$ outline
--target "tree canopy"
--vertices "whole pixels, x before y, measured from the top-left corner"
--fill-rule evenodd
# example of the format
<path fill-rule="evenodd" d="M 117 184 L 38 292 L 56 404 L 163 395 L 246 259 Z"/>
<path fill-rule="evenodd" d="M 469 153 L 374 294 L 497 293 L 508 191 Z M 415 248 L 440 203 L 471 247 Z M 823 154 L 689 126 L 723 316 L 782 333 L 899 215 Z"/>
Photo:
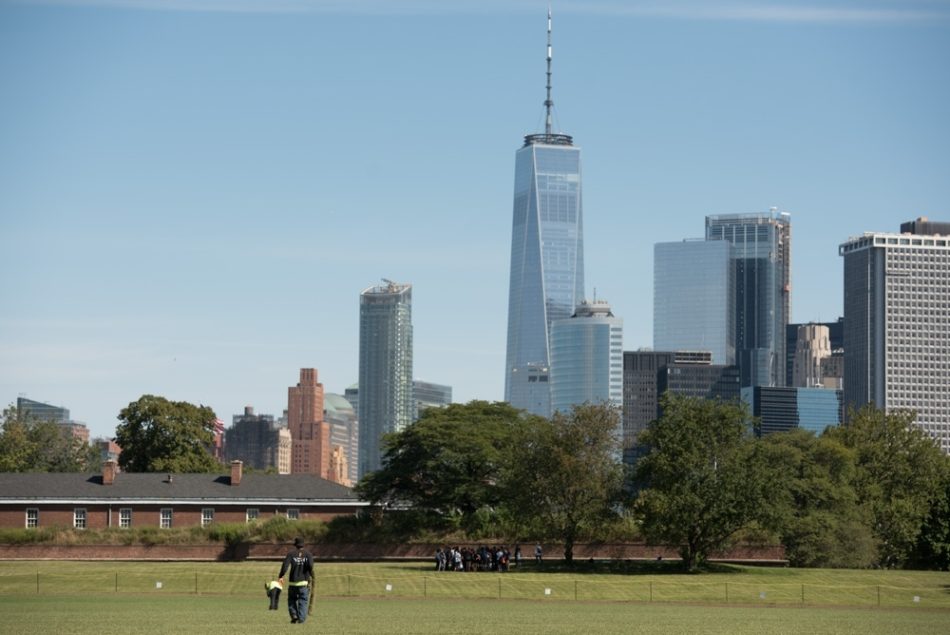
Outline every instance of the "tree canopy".
<path fill-rule="evenodd" d="M 0 472 L 79 472 L 96 470 L 99 466 L 99 457 L 98 450 L 86 442 L 72 436 L 69 430 L 53 421 L 40 420 L 30 415 L 20 417 L 15 406 L 11 405 L 2 412 L 2 429 L 0 429 Z"/>
<path fill-rule="evenodd" d="M 826 436 L 853 450 L 855 457 L 855 471 L 854 485 L 858 499 L 870 517 L 872 530 L 879 542 L 879 565 L 887 567 L 901 566 L 911 557 L 928 516 L 934 508 L 939 507 L 947 494 L 945 475 L 948 462 L 931 437 L 913 424 L 915 413 L 905 411 L 887 412 L 870 405 L 849 414 L 847 425 L 828 430 Z"/>
<path fill-rule="evenodd" d="M 584 404 L 573 408 L 570 413 L 557 412 L 551 419 L 534 418 L 518 429 L 505 478 L 506 503 L 512 516 L 526 524 L 539 524 L 563 541 L 565 562 L 572 563 L 574 542 L 584 532 L 591 532 L 597 525 L 616 519 L 623 494 L 623 472 L 619 436 L 620 412 L 608 404 Z"/>
<path fill-rule="evenodd" d="M 192 473 L 215 472 L 223 468 L 210 452 L 213 441 L 215 414 L 208 406 L 196 406 L 187 402 L 173 402 L 159 396 L 145 395 L 122 409 L 118 417 L 120 422 L 116 429 L 116 442 L 122 449 L 119 459 L 119 465 L 123 470 L 131 472 L 165 472 Z"/>
<path fill-rule="evenodd" d="M 383 442 L 384 451 L 381 469 L 365 476 L 357 486 L 357 492 L 371 503 L 388 507 L 407 507 L 445 517 L 454 517 L 465 527 L 480 509 L 497 507 L 501 500 L 501 470 L 512 444 L 515 431 L 525 417 L 520 411 L 503 402 L 473 401 L 467 404 L 452 404 L 445 408 L 431 408 L 424 410 L 418 421 L 401 431 L 387 435 Z"/>
<path fill-rule="evenodd" d="M 828 434 L 818 437 L 803 428 L 765 436 L 762 441 L 772 475 L 771 501 L 777 513 L 772 525 L 786 549 L 786 556 L 793 566 L 859 568 L 871 566 L 877 561 L 877 541 L 871 529 L 870 516 L 860 504 L 854 485 L 856 473 L 856 452 Z"/>
<path fill-rule="evenodd" d="M 723 547 L 732 536 L 756 520 L 765 518 L 768 508 L 768 473 L 764 455 L 751 433 L 748 413 L 742 405 L 680 396 L 668 393 L 661 398 L 662 414 L 640 437 L 648 451 L 637 463 L 636 482 L 640 490 L 636 506 L 648 541 L 678 546 L 686 568 L 693 571 L 715 550 Z"/>

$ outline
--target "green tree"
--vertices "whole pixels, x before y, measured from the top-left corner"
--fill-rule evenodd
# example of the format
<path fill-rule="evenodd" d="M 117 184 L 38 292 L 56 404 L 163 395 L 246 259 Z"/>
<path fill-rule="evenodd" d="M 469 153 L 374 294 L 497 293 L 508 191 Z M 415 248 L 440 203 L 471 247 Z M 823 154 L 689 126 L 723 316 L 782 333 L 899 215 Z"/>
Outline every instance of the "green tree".
<path fill-rule="evenodd" d="M 902 566 L 911 555 L 920 535 L 925 520 L 933 507 L 944 495 L 942 473 L 945 459 L 932 438 L 913 424 L 915 413 L 905 411 L 887 412 L 868 405 L 859 410 L 850 412 L 847 425 L 829 430 L 826 435 L 855 451 L 857 468 L 855 486 L 858 497 L 871 517 L 873 531 L 879 542 L 879 564 L 886 567 Z"/>
<path fill-rule="evenodd" d="M 617 433 L 620 423 L 618 410 L 606 404 L 594 405 L 587 404 L 574 407 L 569 414 L 558 412 L 550 420 L 535 418 L 525 421 L 518 431 L 505 475 L 506 505 L 511 515 L 527 526 L 542 527 L 547 535 L 559 538 L 564 544 L 564 558 L 570 564 L 573 560 L 573 548 L 576 540 L 584 535 L 594 533 L 603 523 L 618 520 L 618 509 L 622 500 L 623 470 L 620 460 L 621 450 Z"/>
<path fill-rule="evenodd" d="M 131 472 L 167 472 L 190 473 L 216 472 L 222 469 L 222 465 L 212 456 L 209 450 L 212 445 L 215 414 L 209 407 L 193 405 L 187 402 L 173 402 L 158 396 L 144 395 L 120 411 L 119 418 L 121 422 L 116 429 L 116 443 L 123 448 L 118 461 L 122 469 Z"/>
<path fill-rule="evenodd" d="M 445 408 L 431 408 L 424 411 L 418 421 L 397 432 L 384 436 L 382 468 L 363 477 L 356 488 L 359 495 L 373 504 L 391 508 L 410 508 L 427 514 L 438 522 L 453 519 L 463 526 L 470 526 L 479 510 L 495 510 L 501 499 L 499 480 L 500 470 L 511 447 L 514 432 L 524 417 L 522 412 L 503 402 L 472 401 L 467 404 L 452 404 Z"/>
<path fill-rule="evenodd" d="M 640 491 L 635 507 L 642 519 L 644 533 L 651 542 L 678 546 L 686 569 L 693 572 L 705 561 L 710 552 L 724 547 L 731 537 L 757 520 L 767 520 L 771 508 L 768 495 L 771 486 L 764 453 L 750 433 L 748 412 L 742 405 L 667 394 L 661 398 L 662 416 L 651 424 L 640 437 L 649 452 L 637 462 L 636 483 Z"/>
<path fill-rule="evenodd" d="M 909 562 L 915 568 L 937 569 L 945 571 L 950 570 L 950 457 L 944 455 L 941 480 L 942 484 L 940 488 L 942 495 L 935 497 L 931 504 L 930 510 L 923 524 L 914 550 Z"/>
<path fill-rule="evenodd" d="M 769 435 L 762 439 L 769 469 L 773 470 L 771 499 L 777 512 L 773 525 L 786 549 L 786 557 L 793 566 L 859 568 L 871 566 L 877 559 L 877 544 L 870 527 L 870 517 L 860 505 L 853 485 L 856 473 L 856 453 L 831 437 L 817 437 L 811 432 L 801 428 L 787 432 Z"/>
<path fill-rule="evenodd" d="M 98 468 L 98 453 L 96 448 L 73 436 L 69 430 L 53 421 L 43 421 L 29 415 L 21 417 L 14 406 L 10 405 L 2 412 L 2 429 L 0 429 L 0 472 L 80 472 Z"/>

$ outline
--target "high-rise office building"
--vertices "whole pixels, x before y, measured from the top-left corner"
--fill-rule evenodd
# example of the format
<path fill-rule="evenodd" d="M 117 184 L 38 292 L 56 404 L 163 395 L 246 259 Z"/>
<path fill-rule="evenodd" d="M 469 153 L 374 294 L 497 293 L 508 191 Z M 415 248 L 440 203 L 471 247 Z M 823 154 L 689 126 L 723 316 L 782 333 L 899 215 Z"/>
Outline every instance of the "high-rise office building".
<path fill-rule="evenodd" d="M 608 403 L 620 410 L 623 404 L 623 321 L 612 313 L 610 305 L 604 301 L 583 302 L 578 305 L 573 316 L 555 321 L 552 326 L 551 341 L 551 396 L 552 412 L 569 413 L 574 405 Z M 623 434 L 619 428 L 617 433 L 618 441 Z"/>
<path fill-rule="evenodd" d="M 754 214 L 711 215 L 706 217 L 706 240 L 727 240 L 732 246 L 731 253 L 735 269 L 735 282 L 736 362 L 739 367 L 741 386 L 784 386 L 786 382 L 785 362 L 786 358 L 786 327 L 790 319 L 790 248 L 790 214 L 773 212 Z"/>
<path fill-rule="evenodd" d="M 945 453 L 950 453 L 950 237 L 946 234 L 926 234 L 919 231 L 950 231 L 950 223 L 929 223 L 926 217 L 901 225 L 919 233 L 869 233 L 849 239 L 838 248 L 844 260 L 844 397 L 846 407 L 858 408 L 868 403 L 888 411 L 911 410 L 917 413 L 916 425 L 935 439 Z"/>
<path fill-rule="evenodd" d="M 352 405 L 355 415 L 359 420 L 359 391 L 358 384 L 353 384 L 345 389 L 344 394 L 344 398 Z"/>
<path fill-rule="evenodd" d="M 358 422 L 354 407 L 344 396 L 333 393 L 326 393 L 324 397 L 324 418 L 330 428 L 331 464 L 331 469 L 343 476 L 338 482 L 344 485 L 351 486 L 357 482 L 358 478 L 359 435 Z"/>
<path fill-rule="evenodd" d="M 514 406 L 542 416 L 550 416 L 550 331 L 554 320 L 571 317 L 576 306 L 584 297 L 584 271 L 580 148 L 573 145 L 572 136 L 552 132 L 551 65 L 551 20 L 549 12 L 548 23 L 546 119 L 544 133 L 526 135 L 523 147 L 516 152 L 506 362 L 505 399 Z"/>
<path fill-rule="evenodd" d="M 28 418 L 37 421 L 51 421 L 60 424 L 64 424 L 70 421 L 70 412 L 68 409 L 37 401 L 23 397 L 17 397 L 17 416 L 22 420 Z"/>
<path fill-rule="evenodd" d="M 654 296 L 653 349 L 667 351 L 674 350 L 711 351 L 713 365 L 731 365 L 735 363 L 735 270 L 731 256 L 731 244 L 726 241 L 687 240 L 678 242 L 658 243 L 654 246 Z"/>
<path fill-rule="evenodd" d="M 786 328 L 786 386 L 794 386 L 794 362 L 798 339 L 798 328 L 807 323 L 789 323 Z M 843 317 L 839 317 L 835 322 L 810 322 L 806 324 L 817 324 L 828 328 L 829 341 L 832 356 L 843 356 L 843 345 L 844 321 Z M 826 372 L 823 376 L 829 376 Z"/>
<path fill-rule="evenodd" d="M 323 478 L 333 480 L 329 470 L 330 454 L 329 427 L 323 419 L 324 403 L 324 386 L 318 382 L 317 370 L 312 368 L 302 368 L 298 385 L 288 387 L 288 402 L 287 421 L 292 440 L 291 472 L 295 474 L 302 473 L 316 474 Z"/>
<path fill-rule="evenodd" d="M 418 420 L 424 410 L 431 408 L 443 408 L 452 403 L 452 386 L 431 383 L 419 380 L 413 380 L 413 398 L 414 402 L 413 421 Z"/>
<path fill-rule="evenodd" d="M 793 367 L 793 387 L 819 387 L 823 385 L 822 378 L 822 360 L 831 356 L 832 352 L 828 327 L 818 324 L 805 324 L 798 327 L 798 332 Z"/>
<path fill-rule="evenodd" d="M 226 461 L 239 460 L 249 467 L 261 470 L 275 468 L 279 474 L 287 474 L 291 473 L 292 440 L 290 431 L 276 422 L 273 415 L 255 414 L 253 407 L 247 406 L 242 415 L 233 415 L 231 428 L 225 430 L 224 455 Z"/>
<path fill-rule="evenodd" d="M 796 428 L 803 428 L 820 435 L 826 428 L 840 425 L 842 418 L 842 391 L 815 387 L 746 387 L 741 389 L 742 400 L 749 405 L 750 414 L 759 420 L 758 436 L 787 431 Z"/>
<path fill-rule="evenodd" d="M 29 419 L 40 422 L 53 422 L 59 425 L 62 433 L 67 436 L 78 440 L 83 443 L 89 443 L 89 430 L 85 423 L 72 420 L 68 409 L 22 397 L 17 397 L 17 416 L 22 420 Z"/>
<path fill-rule="evenodd" d="M 383 285 L 366 288 L 360 295 L 360 336 L 358 393 L 359 441 L 359 478 L 380 468 L 382 456 L 381 439 L 384 434 L 401 430 L 411 423 L 413 414 L 412 377 L 413 344 L 411 316 L 411 285 L 385 281 Z"/>
<path fill-rule="evenodd" d="M 624 351 L 623 356 L 623 404 L 624 460 L 631 464 L 639 453 L 638 436 L 649 424 L 661 415 L 660 398 L 666 392 L 692 397 L 728 401 L 739 400 L 740 393 L 738 368 L 733 365 L 712 365 L 711 353 L 707 351 L 646 351 Z"/>

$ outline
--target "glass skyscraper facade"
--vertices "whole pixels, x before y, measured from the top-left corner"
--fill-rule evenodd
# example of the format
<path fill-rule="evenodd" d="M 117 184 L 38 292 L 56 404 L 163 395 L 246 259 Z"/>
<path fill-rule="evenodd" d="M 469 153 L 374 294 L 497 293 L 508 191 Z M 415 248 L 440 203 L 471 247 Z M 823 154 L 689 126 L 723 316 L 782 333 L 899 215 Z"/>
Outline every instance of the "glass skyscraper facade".
<path fill-rule="evenodd" d="M 726 241 L 687 240 L 678 242 L 657 243 L 654 248 L 654 296 L 653 349 L 664 351 L 709 351 L 712 355 L 712 363 L 718 365 L 731 365 L 735 363 L 735 270 L 731 258 L 731 245 Z"/>
<path fill-rule="evenodd" d="M 758 431 L 759 436 L 801 428 L 820 434 L 827 428 L 840 425 L 842 420 L 842 391 L 832 389 L 808 387 L 743 387 L 741 391 L 742 400 L 750 406 L 750 414 L 759 419 L 760 427 Z"/>
<path fill-rule="evenodd" d="M 569 318 L 584 295 L 581 175 L 580 151 L 568 135 L 540 134 L 526 137 L 525 145 L 517 152 L 516 161 L 509 297 L 505 399 L 514 406 L 545 417 L 551 414 L 549 382 L 551 326 L 555 320 Z"/>
<path fill-rule="evenodd" d="M 551 343 L 551 397 L 552 411 L 570 412 L 572 406 L 587 403 L 597 404 L 607 402 L 622 410 L 623 400 L 623 329 L 622 319 L 614 316 L 608 303 L 602 302 L 581 303 L 572 317 L 555 321 L 552 326 Z M 618 428 L 617 435 L 619 440 L 622 431 Z"/>
<path fill-rule="evenodd" d="M 434 407 L 439 408 L 446 407 L 452 403 L 452 387 L 450 386 L 427 382 L 416 379 L 413 383 L 413 396 L 414 402 L 413 421 L 417 421 L 424 410 Z"/>
<path fill-rule="evenodd" d="M 413 339 L 411 317 L 411 285 L 384 281 L 383 285 L 367 288 L 360 295 L 360 331 L 358 411 L 359 441 L 359 478 L 381 467 L 381 439 L 384 434 L 401 430 L 412 422 L 414 407 L 412 392 Z"/>
<path fill-rule="evenodd" d="M 736 362 L 739 367 L 741 386 L 784 386 L 786 378 L 786 327 L 790 320 L 790 214 L 773 212 L 768 213 L 717 215 L 706 217 L 706 241 L 729 241 L 735 272 L 735 332 Z"/>

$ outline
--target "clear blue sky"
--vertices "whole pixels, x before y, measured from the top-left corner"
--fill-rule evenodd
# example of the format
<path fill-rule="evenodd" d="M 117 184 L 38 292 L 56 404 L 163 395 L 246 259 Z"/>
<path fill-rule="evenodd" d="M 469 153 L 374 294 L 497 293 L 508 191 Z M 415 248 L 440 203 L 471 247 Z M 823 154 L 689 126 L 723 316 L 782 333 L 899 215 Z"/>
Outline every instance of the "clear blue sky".
<path fill-rule="evenodd" d="M 146 392 L 208 405 L 227 421 L 246 404 L 279 415 L 300 367 L 316 367 L 327 391 L 340 392 L 358 378 L 358 293 L 383 277 L 414 284 L 415 377 L 454 386 L 457 401 L 502 398 L 514 152 L 543 122 L 546 2 L 405 0 L 0 0 L 0 401 L 11 404 L 19 394 L 66 407 L 96 435 L 111 435 L 119 409 Z M 625 349 L 652 345 L 652 251 L 653 243 L 703 235 L 704 215 L 781 209 L 793 215 L 793 320 L 831 320 L 840 315 L 842 266 L 836 246 L 861 231 L 891 231 L 919 214 L 950 221 L 950 4 L 947 0 L 671 1 L 554 2 L 554 96 L 558 128 L 582 147 L 587 284 L 625 320 Z"/>

